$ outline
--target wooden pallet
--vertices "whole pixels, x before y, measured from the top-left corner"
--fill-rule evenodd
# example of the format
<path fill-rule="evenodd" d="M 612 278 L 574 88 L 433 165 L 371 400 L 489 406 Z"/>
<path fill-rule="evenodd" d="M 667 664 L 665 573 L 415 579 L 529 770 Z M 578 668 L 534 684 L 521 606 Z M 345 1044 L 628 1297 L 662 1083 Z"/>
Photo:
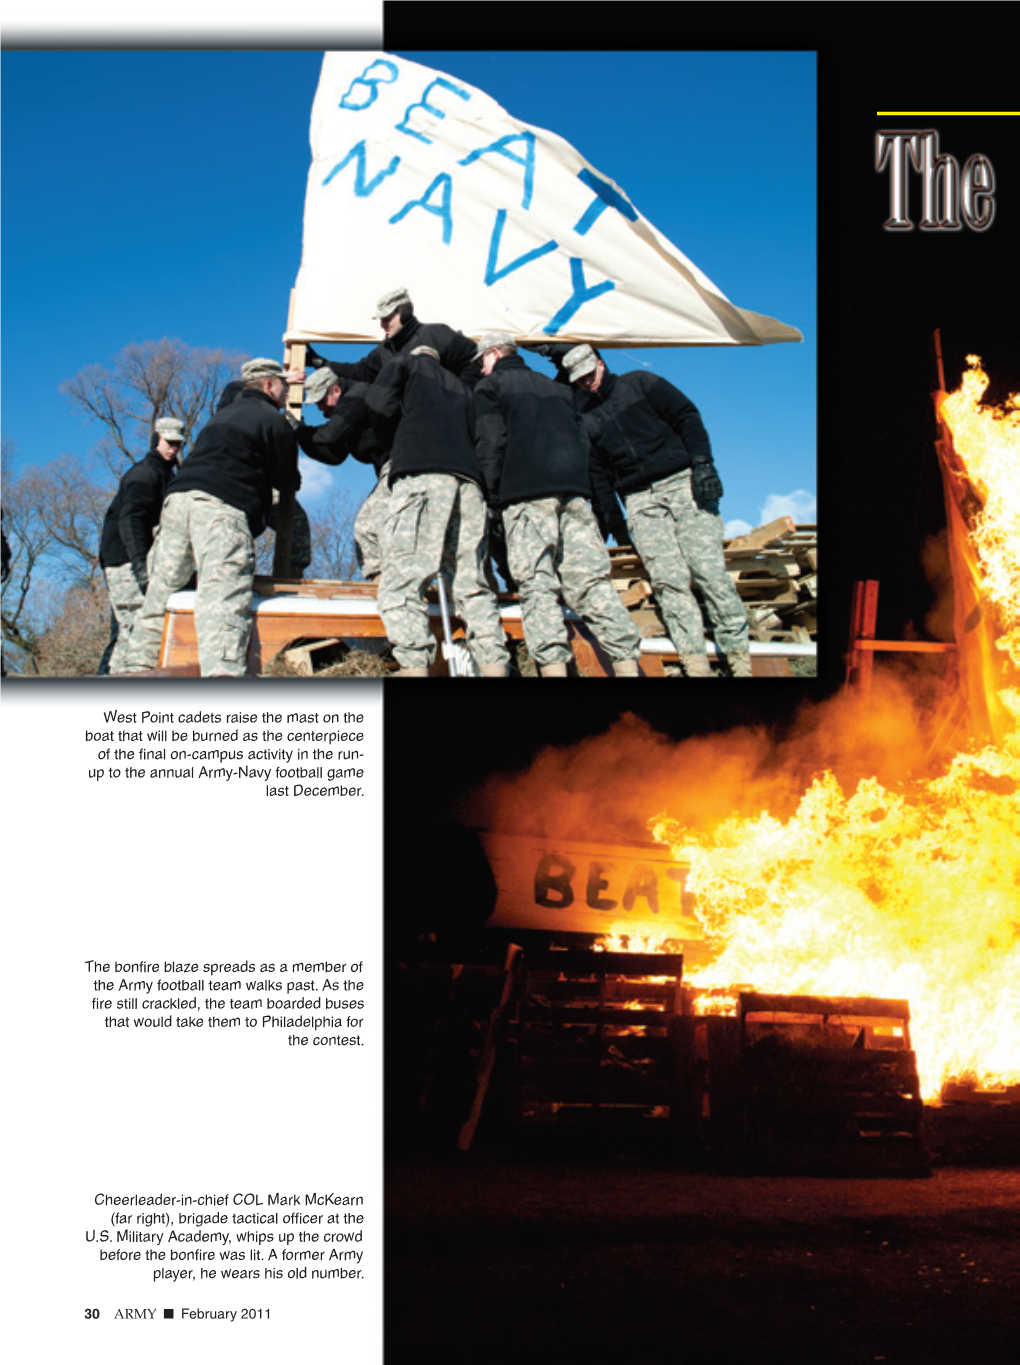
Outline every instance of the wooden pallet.
<path fill-rule="evenodd" d="M 476 1035 L 473 1100 L 462 1101 L 458 1146 L 465 1151 L 472 1145 L 483 1111 L 492 1135 L 516 1132 L 657 1145 L 675 1157 L 773 1174 L 917 1176 L 931 1173 L 915 1056 L 910 1046 L 908 1004 L 897 1000 L 770 995 L 737 988 L 737 1014 L 705 1014 L 707 992 L 682 988 L 682 954 L 599 953 L 588 948 L 551 949 L 538 937 L 503 947 L 502 969 L 496 964 L 497 939 L 470 954 L 476 965 L 450 968 L 451 1021 L 459 1018 L 459 1036 Z M 435 1037 L 453 1036 L 446 1026 Z"/>
<path fill-rule="evenodd" d="M 752 641 L 760 642 L 806 644 L 817 638 L 817 527 L 813 524 L 795 524 L 790 517 L 782 517 L 741 536 L 722 543 L 727 570 L 747 611 Z M 631 547 L 617 547 L 610 550 L 613 583 L 645 639 L 665 636 L 666 630 L 654 599 L 648 573 L 638 553 Z M 702 597 L 695 584 L 695 596 Z"/>
<path fill-rule="evenodd" d="M 815 639 L 817 634 L 817 527 L 813 524 L 795 524 L 789 517 L 782 517 L 747 534 L 723 543 L 727 567 L 747 610 L 753 640 L 803 642 Z"/>
<path fill-rule="evenodd" d="M 524 960 L 511 1037 L 516 1066 L 519 1116 L 522 1123 L 567 1123 L 580 1120 L 590 1125 L 632 1119 L 674 1120 L 677 1092 L 671 1034 L 680 1009 L 682 955 L 548 951 L 527 953 Z"/>
<path fill-rule="evenodd" d="M 929 1174 L 930 1170 L 915 1053 L 909 1047 L 909 1007 L 906 1001 L 798 996 L 771 996 L 742 991 L 739 1008 L 745 1136 L 749 1163 L 756 1169 L 787 1173 L 834 1173 L 884 1176 Z"/>

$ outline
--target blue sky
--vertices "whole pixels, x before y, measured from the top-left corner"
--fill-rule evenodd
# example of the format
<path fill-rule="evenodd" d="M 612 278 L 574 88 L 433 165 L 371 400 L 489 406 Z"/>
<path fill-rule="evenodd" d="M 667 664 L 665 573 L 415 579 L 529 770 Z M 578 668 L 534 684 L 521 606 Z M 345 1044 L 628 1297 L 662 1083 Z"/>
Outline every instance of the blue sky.
<path fill-rule="evenodd" d="M 194 346 L 215 346 L 280 357 L 289 296 L 300 262 L 303 203 L 309 162 L 308 125 L 322 55 L 314 51 L 10 51 L 3 52 L 3 436 L 16 444 L 22 464 L 72 453 L 86 461 L 101 432 L 80 420 L 59 392 L 59 384 L 89 363 L 106 363 L 123 345 L 173 335 Z M 624 190 L 635 206 L 736 304 L 797 326 L 805 342 L 767 347 L 616 351 L 607 357 L 614 370 L 649 367 L 678 385 L 702 409 L 726 489 L 722 510 L 727 523 L 754 525 L 783 511 L 815 519 L 815 59 L 812 53 L 399 53 L 481 87 L 519 119 L 556 131 Z M 307 504 L 333 481 L 362 497 L 371 481 L 350 462 L 335 472 L 317 467 L 305 478 Z M 366 348 L 323 347 L 329 355 L 355 357 Z M 378 291 L 402 282 L 399 260 Z"/>

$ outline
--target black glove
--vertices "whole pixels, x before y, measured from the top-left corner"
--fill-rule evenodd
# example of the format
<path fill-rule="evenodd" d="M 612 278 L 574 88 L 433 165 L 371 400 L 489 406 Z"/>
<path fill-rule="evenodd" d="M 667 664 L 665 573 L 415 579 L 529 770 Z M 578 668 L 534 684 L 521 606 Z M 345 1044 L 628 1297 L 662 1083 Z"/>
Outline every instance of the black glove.
<path fill-rule="evenodd" d="M 327 361 L 317 353 L 311 345 L 306 345 L 305 354 L 305 363 L 304 367 L 309 373 L 316 369 L 329 365 Z"/>
<path fill-rule="evenodd" d="M 535 352 L 541 355 L 545 358 L 553 360 L 559 363 L 565 355 L 579 344 L 574 342 L 562 343 L 543 341 L 532 341 L 522 340 L 519 344 L 520 348 Z"/>
<path fill-rule="evenodd" d="M 559 382 L 569 383 L 569 379 L 566 371 L 563 366 L 564 357 L 579 344 L 575 342 L 563 343 L 539 341 L 541 342 L 520 342 L 520 348 L 535 352 L 554 364 L 556 371 L 555 379 Z"/>
<path fill-rule="evenodd" d="M 713 461 L 709 458 L 694 462 L 692 469 L 692 495 L 696 504 L 700 509 L 718 514 L 718 505 L 723 495 L 723 486 Z"/>
<path fill-rule="evenodd" d="M 613 496 L 610 503 L 596 499 L 592 501 L 592 510 L 602 539 L 607 543 L 611 535 L 618 545 L 632 545 L 626 521 L 617 498 Z"/>
<path fill-rule="evenodd" d="M 495 509 L 490 509 L 488 540 L 490 555 L 495 564 L 500 576 L 506 584 L 507 592 L 517 592 L 517 586 L 510 573 L 504 529 L 500 512 Z"/>
<path fill-rule="evenodd" d="M 145 561 L 132 561 L 132 570 L 139 588 L 143 595 L 147 592 L 148 580 L 147 567 Z"/>

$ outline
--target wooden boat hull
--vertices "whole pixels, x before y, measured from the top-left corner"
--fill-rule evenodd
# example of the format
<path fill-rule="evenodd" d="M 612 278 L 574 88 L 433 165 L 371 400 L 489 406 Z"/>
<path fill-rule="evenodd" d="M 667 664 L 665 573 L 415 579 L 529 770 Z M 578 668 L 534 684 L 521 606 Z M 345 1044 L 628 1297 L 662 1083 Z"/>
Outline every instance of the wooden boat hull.
<path fill-rule="evenodd" d="M 387 639 L 372 583 L 293 580 L 257 577 L 253 602 L 253 627 L 248 651 L 247 672 L 257 677 L 280 651 L 309 642 L 341 641 L 355 648 L 373 648 L 383 653 Z M 158 670 L 186 676 L 198 676 L 198 652 L 194 613 L 195 592 L 187 591 L 174 594 L 168 603 Z M 586 625 L 571 613 L 566 614 L 568 637 L 580 674 L 595 677 L 612 676 L 609 660 Z M 814 654 L 814 646 L 752 645 L 753 676 L 791 676 L 788 658 L 798 654 Z M 676 653 L 667 638 L 643 639 L 640 672 L 648 677 L 667 677 L 667 665 L 677 663 Z M 520 608 L 515 596 L 500 594 L 501 619 L 509 642 L 524 640 Z M 438 604 L 430 603 L 430 624 L 441 647 L 442 621 Z M 440 646 L 430 673 L 434 676 L 449 676 L 449 668 Z M 453 641 L 464 643 L 463 623 L 453 616 Z M 714 647 L 709 645 L 709 657 L 714 658 Z"/>

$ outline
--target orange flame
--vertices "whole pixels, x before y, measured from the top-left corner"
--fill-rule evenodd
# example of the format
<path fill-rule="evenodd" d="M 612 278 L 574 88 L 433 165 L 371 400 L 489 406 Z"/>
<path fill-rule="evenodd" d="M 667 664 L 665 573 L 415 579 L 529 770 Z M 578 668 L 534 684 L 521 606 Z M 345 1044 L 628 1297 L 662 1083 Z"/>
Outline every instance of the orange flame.
<path fill-rule="evenodd" d="M 996 648 L 1007 655 L 1014 669 L 1020 669 L 1020 395 L 1013 395 L 999 408 L 985 407 L 980 401 L 989 383 L 978 356 L 968 356 L 969 367 L 956 393 L 941 398 L 938 414 L 952 432 L 952 444 L 962 466 L 962 472 L 978 506 L 969 521 L 969 539 L 976 556 L 980 594 L 993 608 L 998 624 Z"/>
<path fill-rule="evenodd" d="M 712 964 L 688 974 L 688 984 L 711 987 L 751 981 L 757 990 L 775 993 L 906 998 L 911 1004 L 913 1040 L 925 1096 L 934 1096 L 948 1078 L 974 1077 L 981 1085 L 1020 1080 L 1020 875 L 1015 858 L 1020 842 L 1020 809 L 1015 798 L 1020 774 L 1020 749 L 1015 736 L 1006 747 L 959 755 L 943 777 L 922 782 L 910 793 L 893 793 L 871 778 L 848 797 L 830 772 L 814 781 L 793 818 L 783 823 L 770 816 L 725 822 L 709 836 L 691 836 L 663 817 L 652 823 L 655 835 L 692 866 L 687 885 L 695 894 L 706 936 L 722 948 Z"/>

